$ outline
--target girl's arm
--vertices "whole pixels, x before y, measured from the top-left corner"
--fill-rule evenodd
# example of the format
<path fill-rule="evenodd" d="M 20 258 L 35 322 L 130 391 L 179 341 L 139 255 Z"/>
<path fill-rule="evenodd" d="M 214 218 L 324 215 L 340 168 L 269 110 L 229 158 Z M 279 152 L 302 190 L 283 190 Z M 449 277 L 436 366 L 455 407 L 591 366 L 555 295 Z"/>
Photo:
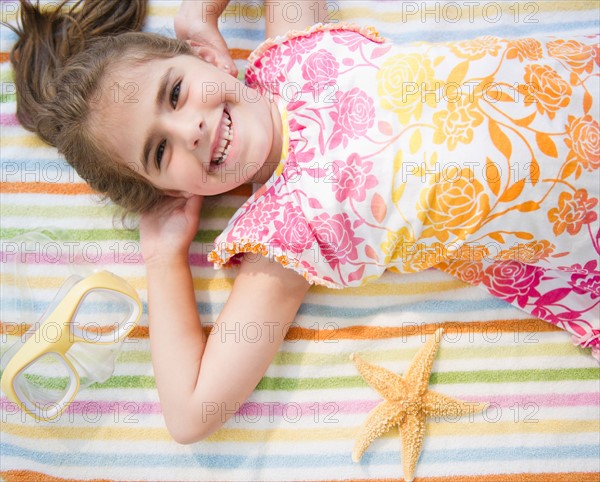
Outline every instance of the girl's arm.
<path fill-rule="evenodd" d="M 302 30 L 315 24 L 327 20 L 328 16 L 327 6 L 325 0 L 265 0 L 265 33 L 267 38 L 273 38 L 277 36 L 283 35 L 292 30 Z"/>
<path fill-rule="evenodd" d="M 230 55 L 228 47 L 218 28 L 218 19 L 229 3 L 229 0 L 182 0 L 179 10 L 174 19 L 174 27 L 177 38 L 190 42 L 195 54 L 212 64 L 229 72 L 234 76 L 238 76 L 238 69 Z"/>
<path fill-rule="evenodd" d="M 306 280 L 296 273 L 262 257 L 245 256 L 231 293 L 209 336 L 204 335 L 196 308 L 192 275 L 188 264 L 187 249 L 197 227 L 198 202 L 193 199 L 186 201 L 178 201 L 171 210 L 166 209 L 164 214 L 144 216 L 141 223 L 142 246 L 148 273 L 148 286 L 150 339 L 155 378 L 167 427 L 174 439 L 180 443 L 191 443 L 206 437 L 215 431 L 237 411 L 259 382 L 280 346 L 309 286 Z"/>

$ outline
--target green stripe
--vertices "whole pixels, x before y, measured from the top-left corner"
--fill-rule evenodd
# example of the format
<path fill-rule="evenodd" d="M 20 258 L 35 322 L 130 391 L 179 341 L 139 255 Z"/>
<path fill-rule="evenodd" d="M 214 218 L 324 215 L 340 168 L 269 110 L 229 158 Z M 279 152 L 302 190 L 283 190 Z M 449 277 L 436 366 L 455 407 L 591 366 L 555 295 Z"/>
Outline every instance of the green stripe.
<path fill-rule="evenodd" d="M 480 347 L 458 348 L 441 348 L 436 359 L 441 360 L 454 360 L 478 358 L 491 358 L 500 359 L 512 357 L 518 357 L 547 356 L 548 352 L 555 356 L 561 356 L 590 357 L 588 350 L 568 344 L 546 343 L 530 347 L 519 346 L 513 347 Z M 280 351 L 274 357 L 271 364 L 280 366 L 287 365 L 320 366 L 343 365 L 349 362 L 349 352 L 327 354 L 290 352 Z M 415 353 L 416 349 L 391 349 L 378 352 L 358 352 L 364 359 L 370 362 L 375 363 L 411 360 Z M 151 351 L 139 350 L 121 351 L 118 356 L 117 363 L 151 363 Z M 10 348 L 10 342 L 0 345 L 0 357 Z"/>
<path fill-rule="evenodd" d="M 537 356 L 546 356 L 550 353 L 554 356 L 577 356 L 590 357 L 589 350 L 565 343 L 532 343 L 509 346 L 441 347 L 437 356 L 437 360 L 486 359 L 500 359 L 512 357 Z M 344 364 L 348 362 L 350 352 L 335 353 L 327 354 L 316 353 L 278 352 L 273 361 L 277 365 L 320 365 L 324 366 Z M 411 360 L 417 351 L 416 347 L 373 351 L 357 352 L 361 357 L 370 362 L 375 363 Z M 517 342 L 528 336 L 535 338 L 535 333 L 507 333 L 501 335 L 512 337 L 517 336 Z M 481 337 L 481 333 L 474 333 L 474 337 Z"/>
<path fill-rule="evenodd" d="M 68 206 L 18 205 L 12 205 L 2 204 L 2 216 L 40 217 L 64 219 L 65 218 L 80 216 L 99 218 L 100 217 L 111 218 L 118 214 L 116 209 L 111 206 Z"/>
<path fill-rule="evenodd" d="M 75 230 L 60 230 L 61 235 L 61 239 L 56 241 L 107 241 L 122 240 L 139 241 L 139 232 L 135 230 L 118 229 L 112 230 L 107 229 L 103 230 L 101 229 L 89 230 L 77 229 Z M 200 230 L 194 238 L 194 242 L 199 242 L 212 243 L 216 237 L 220 234 L 221 230 Z M 30 231 L 29 229 L 5 228 L 0 230 L 0 240 L 8 241 L 15 237 Z"/>
<path fill-rule="evenodd" d="M 16 102 L 16 94 L 1 94 L 0 97 L 0 103 L 3 103 Z"/>
<path fill-rule="evenodd" d="M 599 380 L 600 368 L 577 368 L 575 369 L 553 369 L 509 370 L 456 371 L 432 374 L 429 381 L 431 385 L 443 385 L 463 383 L 497 383 L 520 382 L 544 382 L 568 380 Z M 346 376 L 342 377 L 300 378 L 268 377 L 263 377 L 257 387 L 258 390 L 281 390 L 285 391 L 321 389 L 365 387 L 369 385 L 359 376 Z M 155 389 L 154 377 L 148 376 L 113 376 L 103 384 L 92 384 L 89 388 L 98 389 L 124 388 L 131 389 Z M 66 388 L 67 377 L 45 377 L 38 380 L 41 386 L 49 389 Z"/>
<path fill-rule="evenodd" d="M 125 351 L 120 353 L 117 359 L 117 364 L 124 363 L 151 363 L 151 355 L 150 351 Z"/>
<path fill-rule="evenodd" d="M 10 84 L 14 84 L 14 71 L 11 66 L 7 69 L 3 69 L 0 75 L 0 82 L 5 85 Z M 2 93 L 0 96 L 0 103 L 16 102 L 16 94 L 12 93 Z M 12 91 L 12 85 L 11 88 Z"/>
<path fill-rule="evenodd" d="M 20 216 L 24 217 L 31 216 L 42 216 L 48 218 L 57 218 L 62 219 L 70 217 L 82 216 L 98 218 L 110 218 L 121 215 L 116 207 L 112 205 L 104 206 L 100 205 L 96 206 L 70 206 L 66 207 L 62 206 L 24 205 L 13 205 L 4 203 L 2 206 L 2 216 Z M 222 206 L 213 208 L 202 213 L 202 219 L 217 219 L 221 218 L 225 221 L 231 218 L 235 213 L 238 208 Z"/>
<path fill-rule="evenodd" d="M 528 382 L 541 382 L 571 380 L 599 380 L 600 376 L 600 369 L 596 368 L 571 368 L 567 369 L 541 369 L 519 370 L 490 370 L 436 373 L 433 373 L 430 378 L 430 384 L 484 383 Z"/>
<path fill-rule="evenodd" d="M 476 371 L 433 373 L 430 378 L 429 384 L 484 383 L 500 383 L 526 381 L 534 381 L 541 382 L 565 380 L 599 380 L 599 369 L 592 369 L 527 370 L 505 371 L 496 371 L 490 370 Z M 363 387 L 368 386 L 361 377 L 354 376 L 346 377 L 298 378 L 264 377 L 256 389 L 275 390 L 322 389 Z"/>
<path fill-rule="evenodd" d="M 13 71 L 12 66 L 6 69 L 2 69 L 0 72 L 0 81 L 4 83 L 14 83 L 14 69 Z"/>

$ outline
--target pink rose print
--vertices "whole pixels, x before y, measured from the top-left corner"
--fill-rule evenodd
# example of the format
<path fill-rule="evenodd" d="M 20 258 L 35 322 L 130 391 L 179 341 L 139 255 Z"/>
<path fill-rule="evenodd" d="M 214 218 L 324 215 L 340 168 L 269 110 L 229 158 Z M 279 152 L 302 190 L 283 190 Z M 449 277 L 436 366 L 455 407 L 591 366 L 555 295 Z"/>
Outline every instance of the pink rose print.
<path fill-rule="evenodd" d="M 589 294 L 592 299 L 600 298 L 600 272 L 598 271 L 596 259 L 587 262 L 584 267 L 578 264 L 573 265 L 573 271 L 569 284 L 577 294 Z"/>
<path fill-rule="evenodd" d="M 246 215 L 237 219 L 228 237 L 235 240 L 240 239 L 262 239 L 268 235 L 271 226 L 273 222 L 278 216 L 281 206 L 270 192 L 263 194 L 262 202 L 257 203 Z"/>
<path fill-rule="evenodd" d="M 334 269 L 340 264 L 344 264 L 350 260 L 356 260 L 358 256 L 357 247 L 364 239 L 354 237 L 351 220 L 346 213 L 331 216 L 327 213 L 323 213 L 312 220 L 311 224 L 316 238 L 327 263 Z"/>
<path fill-rule="evenodd" d="M 250 66 L 246 71 L 245 78 L 245 83 L 250 87 L 257 89 L 262 90 L 258 84 L 258 79 L 256 71 L 254 67 Z"/>
<path fill-rule="evenodd" d="M 483 284 L 487 287 L 492 294 L 505 300 L 512 303 L 515 299 L 520 307 L 524 308 L 527 304 L 530 296 L 541 296 L 535 289 L 538 285 L 545 270 L 535 266 L 528 265 L 515 261 L 503 261 L 496 262 L 486 268 L 482 280 Z"/>
<path fill-rule="evenodd" d="M 308 262 L 304 261 L 303 261 L 299 264 L 310 277 L 317 277 L 318 275 L 317 271 Z"/>
<path fill-rule="evenodd" d="M 316 46 L 318 42 L 323 36 L 323 32 L 317 32 L 309 36 L 301 37 L 297 37 L 290 39 L 282 46 L 283 52 L 283 56 L 289 59 L 287 67 L 288 70 L 292 68 L 296 63 L 302 63 L 302 54 L 312 51 Z"/>
<path fill-rule="evenodd" d="M 322 49 L 311 54 L 302 66 L 302 77 L 308 81 L 303 87 L 303 91 L 317 94 L 320 93 L 323 87 L 335 84 L 338 75 L 339 65 L 334 56 L 328 51 Z"/>
<path fill-rule="evenodd" d="M 285 162 L 286 167 L 282 174 L 282 175 L 287 182 L 292 183 L 299 181 L 304 169 L 308 163 L 314 159 L 315 150 L 313 147 L 307 151 L 298 150 L 297 154 L 294 150 L 294 146 L 298 143 L 295 139 L 294 141 L 290 141 L 290 150 L 288 158 Z M 310 169 L 307 169 L 308 174 L 311 175 Z"/>
<path fill-rule="evenodd" d="M 366 190 L 377 186 L 378 182 L 375 176 L 368 174 L 371 170 L 373 165 L 372 162 L 364 161 L 358 154 L 354 153 L 349 156 L 347 163 L 346 161 L 334 161 L 334 169 L 335 182 L 331 182 L 334 190 L 336 199 L 341 202 L 348 198 L 354 199 L 356 201 L 364 201 L 366 197 Z"/>
<path fill-rule="evenodd" d="M 281 49 L 280 49 L 275 46 L 267 50 L 259 60 L 256 69 L 258 72 L 258 81 L 272 92 L 278 93 L 280 83 L 284 81 L 285 77 L 283 73 L 283 68 L 284 60 Z"/>
<path fill-rule="evenodd" d="M 299 253 L 307 249 L 312 245 L 311 232 L 309 225 L 305 217 L 300 208 L 291 204 L 286 204 L 281 209 L 283 213 L 282 220 L 275 220 L 274 225 L 277 233 L 274 240 L 280 243 L 283 248 L 294 253 Z"/>
<path fill-rule="evenodd" d="M 334 42 L 339 44 L 344 45 L 351 51 L 355 51 L 363 44 L 367 44 L 371 41 L 361 35 L 357 35 L 355 32 L 351 31 L 338 30 L 331 32 L 331 36 Z"/>
<path fill-rule="evenodd" d="M 333 149 L 341 143 L 347 148 L 348 139 L 354 139 L 363 136 L 374 123 L 375 112 L 373 100 L 362 90 L 356 87 L 347 92 L 340 92 L 336 93 L 337 105 L 337 111 L 330 113 L 331 119 L 335 122 L 329 148 Z"/>
<path fill-rule="evenodd" d="M 598 274 L 587 279 L 574 279 L 572 278 L 570 283 L 576 293 L 581 294 L 589 294 L 593 300 L 600 297 L 600 277 Z"/>

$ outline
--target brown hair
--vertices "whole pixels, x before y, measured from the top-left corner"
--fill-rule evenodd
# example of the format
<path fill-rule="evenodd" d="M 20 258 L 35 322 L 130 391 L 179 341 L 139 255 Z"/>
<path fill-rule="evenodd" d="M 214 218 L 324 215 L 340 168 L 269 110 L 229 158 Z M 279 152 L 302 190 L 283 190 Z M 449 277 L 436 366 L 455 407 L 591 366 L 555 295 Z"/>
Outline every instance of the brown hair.
<path fill-rule="evenodd" d="M 91 134 L 91 103 L 101 88 L 101 81 L 108 72 L 128 61 L 142 63 L 158 58 L 169 58 L 191 52 L 185 42 L 155 34 L 139 32 L 146 14 L 146 0 L 79 0 L 66 12 L 64 8 L 66 0 L 58 8 L 42 11 L 38 3 L 34 6 L 24 0 L 20 0 L 21 6 L 18 27 L 7 26 L 19 36 L 10 54 L 10 59 L 15 71 L 17 98 L 17 117 L 24 128 L 37 134 L 47 143 L 57 148 L 67 161 L 90 186 L 129 212 L 145 212 L 163 199 L 164 194 L 139 174 L 119 161 L 115 153 L 111 154 L 101 142 Z"/>

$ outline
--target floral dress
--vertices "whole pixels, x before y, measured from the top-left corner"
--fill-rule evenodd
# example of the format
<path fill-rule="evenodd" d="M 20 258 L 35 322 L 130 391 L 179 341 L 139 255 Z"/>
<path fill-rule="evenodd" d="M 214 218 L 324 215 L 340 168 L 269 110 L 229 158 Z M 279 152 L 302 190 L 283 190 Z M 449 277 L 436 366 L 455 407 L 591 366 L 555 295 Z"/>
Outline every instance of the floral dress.
<path fill-rule="evenodd" d="M 396 47 L 380 38 L 374 30 L 345 25 L 320 25 L 263 43 L 250 57 L 246 83 L 277 100 L 284 123 L 284 153 L 274 175 L 242 205 L 216 240 L 209 258 L 218 269 L 243 252 L 260 253 L 303 275 L 310 282 L 336 288 L 359 286 L 379 277 L 387 269 L 408 274 L 434 267 L 480 287 L 539 318 L 569 331 L 579 345 L 592 347 L 595 357 L 600 353 L 599 180 L 600 157 L 598 111 L 600 50 L 597 36 L 506 39 L 486 36 L 472 40 L 434 44 L 422 42 Z"/>

